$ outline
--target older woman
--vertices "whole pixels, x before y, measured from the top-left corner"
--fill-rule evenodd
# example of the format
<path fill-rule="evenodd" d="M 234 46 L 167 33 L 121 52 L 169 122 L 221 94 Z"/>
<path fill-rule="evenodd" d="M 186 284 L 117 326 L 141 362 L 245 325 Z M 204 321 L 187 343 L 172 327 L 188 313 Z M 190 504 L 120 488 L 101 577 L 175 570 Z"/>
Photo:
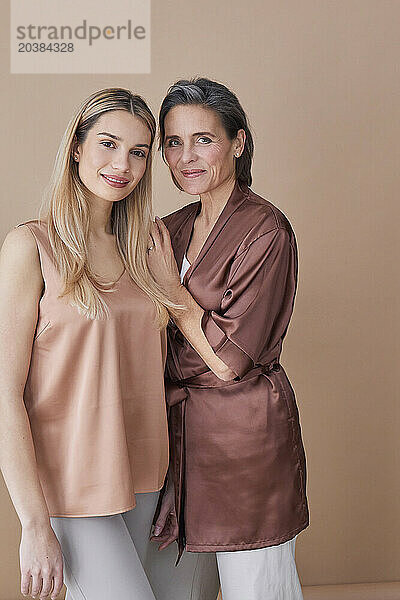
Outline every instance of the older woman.
<path fill-rule="evenodd" d="M 175 185 L 191 195 L 199 195 L 201 200 L 190 204 L 154 224 L 149 245 L 149 264 L 158 282 L 167 290 L 172 301 L 187 308 L 170 321 L 167 366 L 167 395 L 172 452 L 169 481 L 156 515 L 154 533 L 162 548 L 177 538 L 180 552 L 216 552 L 223 600 L 299 600 L 302 596 L 294 558 L 295 538 L 309 523 L 306 489 L 306 466 L 297 406 L 293 389 L 279 360 L 293 307 L 297 283 L 297 252 L 295 235 L 287 218 L 278 208 L 250 190 L 253 143 L 246 116 L 236 96 L 222 84 L 201 78 L 190 81 L 180 81 L 171 87 L 161 106 L 160 117 L 160 143 Z"/>

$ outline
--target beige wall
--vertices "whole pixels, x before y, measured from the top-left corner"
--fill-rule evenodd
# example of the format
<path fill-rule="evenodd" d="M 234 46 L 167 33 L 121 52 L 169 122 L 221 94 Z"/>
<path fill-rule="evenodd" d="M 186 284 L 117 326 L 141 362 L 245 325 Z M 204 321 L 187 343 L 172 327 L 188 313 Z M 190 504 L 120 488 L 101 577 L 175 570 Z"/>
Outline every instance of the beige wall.
<path fill-rule="evenodd" d="M 220 80 L 234 88 L 252 120 L 256 141 L 253 190 L 267 197 L 287 214 L 297 234 L 300 254 L 299 288 L 294 314 L 282 358 L 297 394 L 308 462 L 311 526 L 298 538 L 297 555 L 300 574 L 305 584 L 337 583 L 400 580 L 400 459 L 398 366 L 399 362 L 398 259 L 399 188 L 395 168 L 399 163 L 399 63 L 398 27 L 400 8 L 399 0 L 200 0 L 152 0 L 152 75 L 85 76 L 8 75 L 8 8 L 1 2 L 2 50 L 2 168 L 1 237 L 15 224 L 34 216 L 47 181 L 58 142 L 73 108 L 90 92 L 109 85 L 126 86 L 142 93 L 156 111 L 167 86 L 179 77 L 203 74 Z M 3 484 L 0 488 L 0 600 L 17 598 L 19 526 Z M 155 207 L 161 215 L 191 200 L 172 187 L 165 167 L 157 159 L 155 173 Z"/>

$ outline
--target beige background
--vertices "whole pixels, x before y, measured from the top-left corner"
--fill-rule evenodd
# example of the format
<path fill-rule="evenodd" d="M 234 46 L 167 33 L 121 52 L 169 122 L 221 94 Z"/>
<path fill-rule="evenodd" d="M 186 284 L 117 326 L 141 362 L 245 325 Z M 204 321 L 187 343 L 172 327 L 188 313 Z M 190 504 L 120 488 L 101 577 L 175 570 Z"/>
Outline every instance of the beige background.
<path fill-rule="evenodd" d="M 219 79 L 236 91 L 250 117 L 257 138 L 253 188 L 287 213 L 297 235 L 300 254 L 299 288 L 293 317 L 282 358 L 297 394 L 308 462 L 308 490 L 312 525 L 298 538 L 297 553 L 298 567 L 304 585 L 400 580 L 400 434 L 398 368 L 399 362 L 398 265 L 399 249 L 399 195 L 398 178 L 400 123 L 398 111 L 399 87 L 399 37 L 400 2 L 388 0 L 201 0 L 153 0 L 152 9 L 152 75 L 59 75 L 9 75 L 8 12 L 5 1 L 1 3 L 2 87 L 1 164 L 2 168 L 1 237 L 16 223 L 35 216 L 60 138 L 74 107 L 87 95 L 100 87 L 119 85 L 141 92 L 156 111 L 168 85 L 181 76 L 202 74 Z M 19 525 L 3 483 L 0 487 L 0 600 L 18 598 L 18 559 Z M 161 215 L 192 200 L 172 187 L 166 167 L 157 159 L 155 169 L 155 207 Z"/>

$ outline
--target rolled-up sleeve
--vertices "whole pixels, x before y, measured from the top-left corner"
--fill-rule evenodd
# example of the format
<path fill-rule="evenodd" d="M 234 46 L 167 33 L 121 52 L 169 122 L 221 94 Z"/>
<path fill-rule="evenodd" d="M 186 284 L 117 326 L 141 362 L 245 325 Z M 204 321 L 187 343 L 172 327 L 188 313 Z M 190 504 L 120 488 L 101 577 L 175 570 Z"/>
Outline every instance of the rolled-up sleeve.
<path fill-rule="evenodd" d="M 261 235 L 236 257 L 233 262 L 227 286 L 224 291 L 219 311 L 208 310 L 204 312 L 201 323 L 202 330 L 217 356 L 240 378 L 257 363 L 262 355 L 268 348 L 272 349 L 285 334 L 292 313 L 297 281 L 297 252 L 294 237 L 292 243 L 290 234 L 285 228 L 277 228 Z"/>

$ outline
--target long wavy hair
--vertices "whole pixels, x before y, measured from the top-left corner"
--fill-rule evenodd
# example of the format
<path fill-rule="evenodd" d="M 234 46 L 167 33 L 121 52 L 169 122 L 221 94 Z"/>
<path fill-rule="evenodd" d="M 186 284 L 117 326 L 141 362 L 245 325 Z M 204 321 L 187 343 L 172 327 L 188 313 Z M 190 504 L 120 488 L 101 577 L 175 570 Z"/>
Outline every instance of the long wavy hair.
<path fill-rule="evenodd" d="M 111 232 L 115 235 L 117 248 L 125 268 L 134 282 L 153 301 L 156 311 L 156 321 L 159 328 L 166 326 L 170 314 L 181 308 L 171 302 L 152 276 L 147 263 L 147 253 L 152 217 L 152 148 L 156 130 L 156 123 L 153 115 L 146 103 L 140 96 L 122 88 L 107 88 L 93 94 L 83 102 L 68 124 L 57 153 L 54 167 L 42 208 L 46 215 L 49 237 L 54 256 L 64 287 L 59 297 L 68 297 L 71 304 L 77 307 L 80 313 L 91 319 L 107 318 L 109 314 L 107 303 L 100 293 L 113 291 L 113 284 L 100 282 L 91 268 L 88 259 L 88 244 L 90 217 L 89 192 L 80 179 L 78 172 L 78 163 L 73 160 L 73 151 L 76 143 L 82 144 L 90 130 L 104 113 L 117 110 L 125 110 L 143 120 L 151 134 L 150 151 L 147 158 L 145 173 L 133 191 L 125 198 L 113 204 L 110 219 Z"/>

